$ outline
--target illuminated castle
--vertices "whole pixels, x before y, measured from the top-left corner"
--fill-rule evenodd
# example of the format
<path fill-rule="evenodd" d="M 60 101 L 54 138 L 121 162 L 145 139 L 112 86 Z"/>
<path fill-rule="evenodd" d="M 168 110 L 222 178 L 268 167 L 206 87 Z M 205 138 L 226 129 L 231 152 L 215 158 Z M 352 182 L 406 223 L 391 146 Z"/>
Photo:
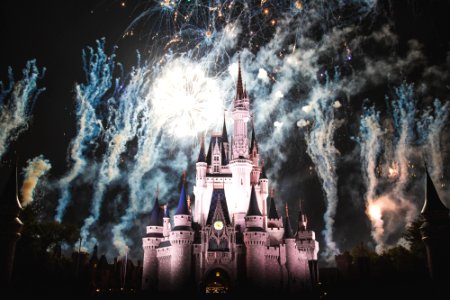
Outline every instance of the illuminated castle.
<path fill-rule="evenodd" d="M 198 291 L 208 293 L 223 293 L 241 289 L 256 289 L 263 291 L 295 292 L 313 286 L 317 281 L 317 254 L 319 250 L 314 231 L 308 230 L 306 215 L 300 211 L 298 217 L 298 230 L 293 234 L 286 207 L 286 215 L 283 219 L 277 211 L 273 194 L 269 195 L 269 181 L 265 173 L 264 166 L 260 164 L 260 155 L 254 129 L 250 141 L 248 137 L 248 123 L 250 119 L 250 101 L 242 82 L 241 71 L 239 62 L 236 94 L 233 105 L 232 116 L 234 123 L 231 145 L 229 142 L 225 120 L 221 134 L 213 134 L 206 153 L 203 137 L 196 166 L 196 183 L 194 187 L 195 203 L 192 210 L 185 186 L 182 187 L 178 205 L 173 217 L 173 228 L 167 209 L 160 208 L 158 195 L 151 213 L 150 224 L 146 228 L 146 235 L 143 239 L 144 252 L 142 286 L 144 290 L 179 292 L 194 288 Z"/>

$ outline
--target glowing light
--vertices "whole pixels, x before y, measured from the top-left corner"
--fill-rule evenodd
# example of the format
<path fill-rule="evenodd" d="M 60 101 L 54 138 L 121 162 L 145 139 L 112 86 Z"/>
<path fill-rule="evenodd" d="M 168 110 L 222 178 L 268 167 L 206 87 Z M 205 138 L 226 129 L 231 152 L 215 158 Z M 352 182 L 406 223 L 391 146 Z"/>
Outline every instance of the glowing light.
<path fill-rule="evenodd" d="M 223 228 L 223 222 L 221 221 L 216 221 L 214 224 L 214 228 L 217 230 L 222 230 Z"/>
<path fill-rule="evenodd" d="M 277 24 L 277 20 L 276 19 L 272 19 L 270 22 L 271 25 L 274 26 Z"/>
<path fill-rule="evenodd" d="M 215 126 L 218 118 L 223 111 L 223 103 L 219 87 L 217 81 L 213 78 L 208 77 L 200 65 L 183 59 L 177 59 L 165 66 L 161 76 L 157 78 L 153 88 L 152 99 L 152 107 L 154 114 L 157 118 L 156 122 L 157 126 L 170 135 L 177 137 L 192 137 Z"/>
<path fill-rule="evenodd" d="M 398 177 L 399 173 L 398 163 L 394 161 L 388 168 L 388 177 L 390 178 L 394 178 Z"/>
<path fill-rule="evenodd" d="M 296 1 L 294 5 L 295 5 L 295 8 L 299 10 L 303 9 L 303 5 L 301 1 Z"/>
<path fill-rule="evenodd" d="M 264 8 L 263 10 L 263 14 L 266 15 L 270 14 L 269 13 L 269 9 L 268 8 Z"/>
<path fill-rule="evenodd" d="M 376 220 L 381 220 L 382 212 L 381 214 L 381 209 L 378 205 L 374 204 L 369 204 L 368 211 L 368 213 L 371 219 Z"/>
<path fill-rule="evenodd" d="M 274 127 L 277 128 L 281 128 L 283 124 L 282 122 L 276 121 L 274 123 Z"/>

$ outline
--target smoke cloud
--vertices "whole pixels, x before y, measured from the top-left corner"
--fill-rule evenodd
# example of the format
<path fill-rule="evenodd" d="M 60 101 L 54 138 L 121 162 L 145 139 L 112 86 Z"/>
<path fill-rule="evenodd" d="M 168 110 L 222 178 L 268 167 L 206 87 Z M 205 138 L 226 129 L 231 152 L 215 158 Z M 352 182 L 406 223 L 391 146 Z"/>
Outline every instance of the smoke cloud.
<path fill-rule="evenodd" d="M 27 161 L 27 166 L 23 170 L 24 180 L 21 189 L 21 203 L 23 207 L 25 207 L 30 204 L 33 200 L 35 190 L 38 184 L 40 178 L 46 174 L 51 168 L 50 162 L 41 155 L 41 156 L 36 157 Z"/>
<path fill-rule="evenodd" d="M 35 60 L 29 60 L 22 72 L 22 79 L 16 82 L 14 81 L 12 68 L 8 67 L 8 74 L 9 82 L 4 83 L 0 80 L 0 159 L 2 158 L 12 141 L 16 140 L 21 133 L 28 128 L 28 124 L 30 120 L 33 106 L 37 98 L 46 88 L 38 88 L 38 82 L 45 74 L 45 69 L 39 70 Z"/>

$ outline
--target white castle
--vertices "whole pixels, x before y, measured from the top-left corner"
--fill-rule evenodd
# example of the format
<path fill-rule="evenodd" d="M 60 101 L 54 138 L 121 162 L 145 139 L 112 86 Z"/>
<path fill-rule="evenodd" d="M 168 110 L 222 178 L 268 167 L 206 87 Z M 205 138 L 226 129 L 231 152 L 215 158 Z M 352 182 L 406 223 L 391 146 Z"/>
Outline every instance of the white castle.
<path fill-rule="evenodd" d="M 287 211 L 284 220 L 277 211 L 273 194 L 269 195 L 269 181 L 265 173 L 264 166 L 260 164 L 260 155 L 254 129 L 249 144 L 248 133 L 248 123 L 250 119 L 250 101 L 242 82 L 240 63 L 239 64 L 236 95 L 233 104 L 232 117 L 234 121 L 232 141 L 230 146 L 224 119 L 222 134 L 212 134 L 207 153 L 205 150 L 203 137 L 196 167 L 196 183 L 193 190 L 195 201 L 192 209 L 183 184 L 178 205 L 173 217 L 173 227 L 167 210 L 160 207 L 157 195 L 143 242 L 144 251 L 142 285 L 142 289 L 163 292 L 178 292 L 194 288 L 203 293 L 226 293 L 243 289 L 252 289 L 257 288 L 261 291 L 284 292 L 295 292 L 312 286 L 318 281 L 317 255 L 319 250 L 314 231 L 308 230 L 306 215 L 300 211 L 298 218 L 298 231 L 293 235 Z"/>

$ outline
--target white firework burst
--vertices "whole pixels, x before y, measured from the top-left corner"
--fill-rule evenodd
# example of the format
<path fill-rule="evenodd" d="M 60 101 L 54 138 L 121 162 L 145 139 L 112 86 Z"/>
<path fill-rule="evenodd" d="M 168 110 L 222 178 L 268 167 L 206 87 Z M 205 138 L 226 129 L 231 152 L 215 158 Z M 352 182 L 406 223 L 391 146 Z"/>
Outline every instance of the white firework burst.
<path fill-rule="evenodd" d="M 218 119 L 223 112 L 224 107 L 219 85 L 216 79 L 208 76 L 201 64 L 193 62 L 185 58 L 179 58 L 169 62 L 166 66 L 158 78 L 156 78 L 152 91 L 152 102 L 153 114 L 156 119 L 156 125 L 167 134 L 176 137 L 191 137 L 208 130 L 215 126 Z"/>

